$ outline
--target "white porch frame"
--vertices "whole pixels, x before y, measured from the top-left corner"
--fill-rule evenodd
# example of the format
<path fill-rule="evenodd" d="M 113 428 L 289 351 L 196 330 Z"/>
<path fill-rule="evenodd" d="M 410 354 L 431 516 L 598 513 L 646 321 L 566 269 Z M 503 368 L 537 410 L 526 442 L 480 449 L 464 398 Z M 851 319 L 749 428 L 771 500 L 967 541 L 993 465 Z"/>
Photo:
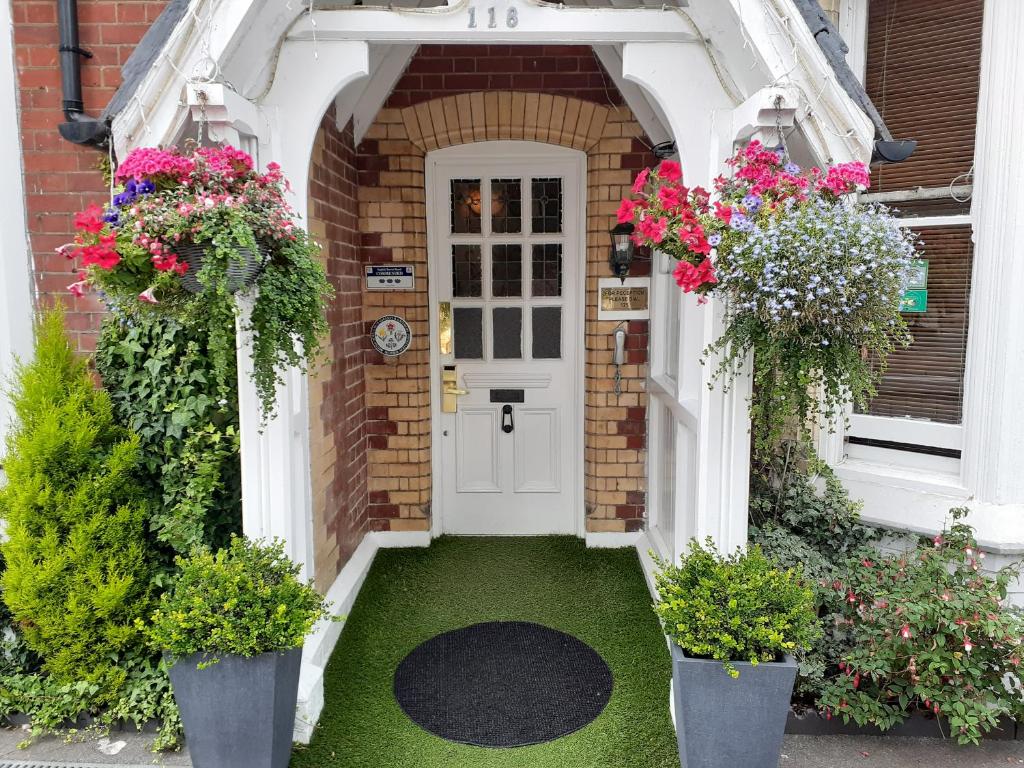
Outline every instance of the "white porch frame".
<path fill-rule="evenodd" d="M 340 125 L 353 116 L 357 133 L 366 129 L 418 42 L 531 44 L 543 41 L 594 46 L 643 125 L 675 141 L 690 184 L 709 186 L 736 142 L 774 131 L 774 97 L 783 94 L 788 115 L 800 128 L 806 151 L 823 163 L 868 159 L 873 143 L 873 127 L 842 89 L 791 0 L 691 0 L 684 9 L 565 8 L 532 0 L 464 0 L 428 9 L 382 9 L 345 6 L 313 11 L 276 0 L 195 0 L 127 107 L 113 122 L 113 140 L 119 157 L 139 144 L 174 143 L 187 123 L 188 106 L 198 106 L 198 88 L 185 88 L 187 77 L 215 63 L 220 82 L 203 86 L 212 135 L 253 150 L 260 165 L 276 160 L 298 193 L 293 204 L 300 215 L 306 216 L 309 164 L 315 136 L 326 109 L 335 103 Z M 677 497 L 675 555 L 690 536 L 711 536 L 726 550 L 745 544 L 747 518 L 749 369 L 742 370 L 729 393 L 707 387 L 712 365 L 700 366 L 701 351 L 721 333 L 724 308 L 716 299 L 703 306 L 685 296 L 678 326 L 668 334 L 681 346 L 677 389 L 669 393 L 652 378 L 651 398 L 667 405 L 691 445 Z M 278 415 L 261 431 L 252 385 L 247 340 L 242 337 L 239 355 L 244 524 L 248 536 L 280 536 L 306 576 L 312 573 L 311 510 L 307 384 L 304 376 L 292 369 L 278 395 Z M 332 629 L 316 632 L 306 647 L 297 737 L 306 738 L 322 704 L 322 666 L 337 636 Z M 330 592 L 344 601 L 353 594 L 370 559 L 360 554 L 346 567 Z M 368 548 L 388 541 L 423 545 L 426 535 L 374 534 Z M 651 500 L 650 523 L 656 524 L 658 509 Z M 613 541 L 594 536 L 594 544 Z"/>

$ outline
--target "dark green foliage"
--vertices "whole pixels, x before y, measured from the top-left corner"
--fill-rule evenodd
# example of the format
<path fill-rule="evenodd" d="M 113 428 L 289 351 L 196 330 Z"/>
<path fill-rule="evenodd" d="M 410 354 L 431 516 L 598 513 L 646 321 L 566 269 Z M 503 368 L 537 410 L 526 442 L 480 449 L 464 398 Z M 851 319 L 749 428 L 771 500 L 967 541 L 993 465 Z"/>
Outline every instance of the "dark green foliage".
<path fill-rule="evenodd" d="M 588 549 L 580 539 L 565 537 L 439 538 L 428 548 L 379 551 L 325 672 L 325 707 L 309 748 L 299 748 L 290 763 L 297 768 L 680 768 L 668 704 L 671 667 L 666 644 L 650 605 L 650 597 L 635 549 Z M 488 749 L 447 742 L 418 727 L 400 710 L 393 693 L 394 669 L 415 646 L 442 632 L 486 621 L 531 621 L 574 635 L 595 649 L 608 664 L 614 677 L 614 691 L 608 706 L 594 722 L 577 732 L 548 743 L 514 749 Z"/>
<path fill-rule="evenodd" d="M 826 465 L 811 459 L 811 472 L 805 471 L 806 458 L 791 458 L 798 452 L 794 446 L 787 446 L 786 457 L 777 461 L 770 476 L 751 475 L 751 516 L 750 541 L 762 547 L 767 555 L 786 568 L 802 567 L 807 582 L 815 589 L 815 600 L 824 632 L 810 648 L 797 654 L 800 667 L 795 690 L 797 699 L 807 706 L 814 706 L 827 676 L 835 674 L 839 660 L 853 646 L 853 634 L 843 615 L 845 597 L 834 590 L 833 583 L 847 580 L 850 558 L 878 558 L 874 545 L 880 535 L 878 530 L 858 522 L 860 504 L 851 500 L 841 482 Z M 819 477 L 825 486 L 820 490 L 814 483 Z"/>
<path fill-rule="evenodd" d="M 176 559 L 180 572 L 173 587 L 161 597 L 159 608 L 153 615 L 148 631 L 153 646 L 178 658 L 201 652 L 247 656 L 299 647 L 315 623 L 328 615 L 323 596 L 298 578 L 299 568 L 288 559 L 280 542 L 266 545 L 235 536 L 227 548 L 214 553 L 199 549 L 190 557 Z"/>
<path fill-rule="evenodd" d="M 224 546 L 232 534 L 240 532 L 241 496 L 236 368 L 233 357 L 229 357 L 223 383 L 219 382 L 209 351 L 211 333 L 207 324 L 186 324 L 164 314 L 143 311 L 107 317 L 96 354 L 96 365 L 110 394 L 118 420 L 139 435 L 147 489 L 154 500 L 149 526 L 156 540 L 183 555 L 197 545 Z M 233 317 L 227 317 L 228 332 L 233 333 Z"/>
<path fill-rule="evenodd" d="M 885 730 L 905 720 L 914 710 L 923 709 L 948 717 L 952 734 L 961 744 L 975 743 L 1005 715 L 1024 718 L 1019 679 L 1024 650 L 1024 615 L 1005 606 L 1008 584 L 1020 575 L 1020 567 L 1006 567 L 990 577 L 981 571 L 981 554 L 972 528 L 960 521 L 968 514 L 966 509 L 952 510 L 953 523 L 944 533 L 904 554 L 849 563 L 850 579 L 834 586 L 845 602 L 844 616 L 850 624 L 853 642 L 840 661 L 838 673 L 827 682 L 820 700 L 826 711 L 861 724 L 871 723 Z"/>
<path fill-rule="evenodd" d="M 655 576 L 658 598 L 655 608 L 667 635 L 691 657 L 721 660 L 733 678 L 740 674 L 730 662 L 771 662 L 811 646 L 819 634 L 812 589 L 805 585 L 799 567 L 780 570 L 757 546 L 723 557 L 709 538 L 704 546 L 693 539 L 678 565 L 657 560 L 660 570 Z"/>
<path fill-rule="evenodd" d="M 139 438 L 116 424 L 108 394 L 95 388 L 84 363 L 74 353 L 65 335 L 60 309 L 47 313 L 37 327 L 35 359 L 18 367 L 11 395 L 16 420 L 8 439 L 4 469 L 9 483 L 0 491 L 0 514 L 6 522 L 8 538 L 1 547 L 8 566 L 2 577 L 3 599 L 29 647 L 42 658 L 43 668 L 54 682 L 98 686 L 97 697 L 112 696 L 126 678 L 118 662 L 141 642 L 135 621 L 150 610 L 152 564 L 144 533 L 149 510 L 139 487 Z"/>

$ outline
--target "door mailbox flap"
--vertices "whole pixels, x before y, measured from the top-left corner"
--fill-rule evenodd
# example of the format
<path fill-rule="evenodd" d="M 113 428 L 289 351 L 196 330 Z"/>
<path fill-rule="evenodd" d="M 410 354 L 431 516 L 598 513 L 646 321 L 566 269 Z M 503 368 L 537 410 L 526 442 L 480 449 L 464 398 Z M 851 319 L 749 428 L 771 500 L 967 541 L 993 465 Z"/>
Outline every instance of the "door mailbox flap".
<path fill-rule="evenodd" d="M 525 390 L 521 389 L 489 389 L 491 403 L 525 403 Z"/>

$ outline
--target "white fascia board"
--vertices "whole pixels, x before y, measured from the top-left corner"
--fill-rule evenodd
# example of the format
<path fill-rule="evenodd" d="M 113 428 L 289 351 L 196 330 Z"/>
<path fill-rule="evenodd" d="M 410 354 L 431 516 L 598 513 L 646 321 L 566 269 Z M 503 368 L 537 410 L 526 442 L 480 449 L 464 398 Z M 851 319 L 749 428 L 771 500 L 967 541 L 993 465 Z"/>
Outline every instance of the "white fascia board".
<path fill-rule="evenodd" d="M 256 51 L 254 46 L 243 46 L 253 29 L 260 29 L 260 14 L 270 0 L 196 0 L 169 37 L 151 70 L 138 86 L 130 102 L 113 120 L 112 131 L 115 151 L 120 158 L 137 145 L 171 143 L 187 122 L 188 110 L 185 98 L 185 86 L 189 78 L 208 68 L 212 60 L 223 73 L 228 49 L 244 49 L 257 58 L 268 58 L 272 51 Z"/>
<path fill-rule="evenodd" d="M 488 9 L 465 3 L 451 6 L 395 10 L 366 6 L 355 6 L 303 15 L 293 26 L 287 39 L 328 41 L 341 40 L 405 43 L 412 41 L 485 44 L 490 43 L 534 44 L 546 42 L 590 44 L 632 41 L 651 42 L 667 41 L 692 42 L 697 39 L 691 27 L 671 8 L 641 8 L 623 9 L 556 6 L 527 0 L 507 0 L 495 4 L 495 17 L 492 27 Z"/>
<path fill-rule="evenodd" d="M 800 104 L 796 117 L 818 163 L 844 162 L 854 160 L 869 161 L 873 147 L 874 129 L 872 123 L 846 93 L 792 0 L 694 0 L 685 14 L 692 18 L 706 39 L 713 39 L 715 48 L 722 51 L 726 65 L 734 79 L 743 89 L 742 98 L 748 98 L 763 87 L 793 89 L 799 94 Z"/>
<path fill-rule="evenodd" d="M 642 88 L 623 77 L 622 56 L 621 47 L 616 45 L 593 45 L 593 51 L 619 91 L 626 103 L 652 143 L 656 144 L 669 140 L 671 136 L 667 119 L 661 109 L 647 97 Z"/>

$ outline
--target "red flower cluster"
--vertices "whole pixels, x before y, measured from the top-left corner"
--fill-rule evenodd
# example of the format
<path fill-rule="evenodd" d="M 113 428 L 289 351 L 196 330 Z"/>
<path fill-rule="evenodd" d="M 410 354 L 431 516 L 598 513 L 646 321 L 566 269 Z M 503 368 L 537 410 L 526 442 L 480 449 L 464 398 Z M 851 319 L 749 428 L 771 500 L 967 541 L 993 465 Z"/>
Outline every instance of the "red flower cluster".
<path fill-rule="evenodd" d="M 699 217 L 709 211 L 709 194 L 702 188 L 689 189 L 683 183 L 682 167 L 676 161 L 664 160 L 655 170 L 645 169 L 636 178 L 631 191 L 640 199 L 625 198 L 621 203 L 617 216 L 619 223 L 635 223 L 633 239 L 637 245 L 659 246 L 682 260 L 675 270 L 676 281 L 687 292 L 696 291 L 704 286 L 709 287 L 717 281 L 710 261 L 706 258 L 712 248 Z M 652 190 L 644 194 L 649 184 Z"/>
<path fill-rule="evenodd" d="M 75 241 L 79 248 L 66 248 L 62 251 L 69 259 L 80 258 L 83 267 L 96 266 L 105 270 L 111 270 L 122 260 L 116 250 L 116 236 L 112 234 L 100 234 L 106 225 L 102 217 L 102 209 L 94 204 L 75 216 L 74 225 L 78 232 Z M 81 295 L 80 291 L 71 290 L 76 295 Z"/>

